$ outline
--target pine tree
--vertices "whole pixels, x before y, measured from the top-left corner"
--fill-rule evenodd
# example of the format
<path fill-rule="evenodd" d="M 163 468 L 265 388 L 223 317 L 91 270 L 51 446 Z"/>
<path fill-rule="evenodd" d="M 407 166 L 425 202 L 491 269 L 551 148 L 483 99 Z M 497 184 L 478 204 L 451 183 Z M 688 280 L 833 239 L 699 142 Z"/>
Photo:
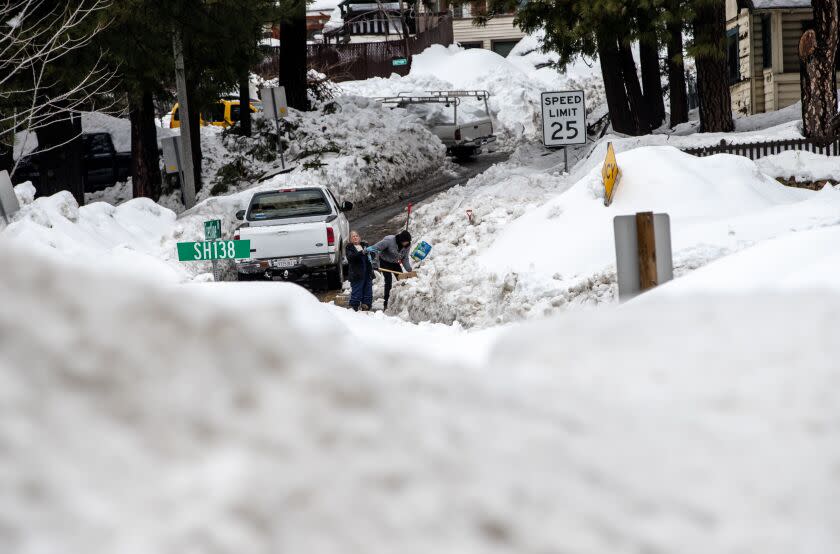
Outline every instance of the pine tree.
<path fill-rule="evenodd" d="M 731 99 L 727 69 L 725 21 L 725 0 L 693 0 L 693 18 L 694 40 L 689 51 L 696 60 L 700 106 L 700 128 L 702 132 L 730 132 L 734 130 L 734 123 L 732 118 Z"/>
<path fill-rule="evenodd" d="M 309 110 L 309 105 L 307 93 L 306 0 L 284 0 L 282 10 L 280 26 L 280 69 L 279 82 L 285 89 L 288 106 L 300 110 Z"/>
<path fill-rule="evenodd" d="M 684 66 L 683 29 L 685 6 L 684 0 L 667 0 L 667 8 L 663 13 L 666 27 L 667 55 L 667 67 L 670 103 L 670 117 L 669 124 L 672 128 L 678 124 L 688 122 L 688 109 L 686 83 Z"/>
<path fill-rule="evenodd" d="M 828 145 L 837 138 L 840 127 L 840 117 L 837 108 L 836 60 L 838 41 L 838 2 L 834 0 L 812 0 L 814 16 L 814 28 L 807 31 L 802 35 L 799 45 L 799 55 L 802 62 L 801 82 L 802 94 L 802 114 L 804 134 L 819 144 Z"/>

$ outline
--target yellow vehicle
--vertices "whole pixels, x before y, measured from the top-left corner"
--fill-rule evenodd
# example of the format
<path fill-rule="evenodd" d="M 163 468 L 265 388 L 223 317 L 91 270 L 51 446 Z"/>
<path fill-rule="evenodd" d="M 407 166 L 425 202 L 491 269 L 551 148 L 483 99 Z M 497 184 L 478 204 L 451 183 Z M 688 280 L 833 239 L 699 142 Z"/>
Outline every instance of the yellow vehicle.
<path fill-rule="evenodd" d="M 240 118 L 240 104 L 239 100 L 220 99 L 209 113 L 201 113 L 200 125 L 211 125 L 225 127 L 233 126 Z M 170 112 L 170 128 L 180 128 L 179 107 L 177 102 Z M 259 111 L 253 102 L 250 105 L 251 113 Z"/>

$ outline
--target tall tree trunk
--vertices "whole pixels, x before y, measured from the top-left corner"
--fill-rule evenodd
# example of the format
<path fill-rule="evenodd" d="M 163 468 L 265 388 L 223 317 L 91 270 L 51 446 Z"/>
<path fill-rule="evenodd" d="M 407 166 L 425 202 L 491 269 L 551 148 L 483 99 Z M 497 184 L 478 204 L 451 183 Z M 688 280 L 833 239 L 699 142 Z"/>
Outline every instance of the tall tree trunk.
<path fill-rule="evenodd" d="M 83 174 L 84 168 L 81 135 L 81 115 L 64 112 L 56 114 L 50 123 L 36 130 L 39 147 L 42 151 L 38 154 L 39 180 L 37 190 L 38 196 L 48 196 L 63 190 L 69 190 L 80 206 L 84 205 L 84 181 Z"/>
<path fill-rule="evenodd" d="M 252 133 L 252 125 L 250 105 L 250 90 L 249 71 L 246 63 L 244 71 L 240 73 L 239 86 L 240 108 L 240 132 L 241 136 L 250 137 Z"/>
<path fill-rule="evenodd" d="M 667 46 L 668 66 L 668 76 L 670 95 L 670 119 L 669 123 L 671 127 L 688 121 L 688 108 L 686 83 L 683 59 L 683 47 L 682 24 L 679 8 L 680 0 L 670 0 L 669 13 L 670 17 L 667 24 L 668 40 Z"/>
<path fill-rule="evenodd" d="M 657 128 L 663 123 L 665 118 L 664 97 L 663 89 L 661 84 L 660 67 L 658 53 L 658 44 L 645 42 L 640 42 L 640 63 L 641 67 L 644 102 L 649 116 L 651 128 Z"/>
<path fill-rule="evenodd" d="M 702 0 L 696 2 L 694 30 L 697 53 L 695 57 L 698 79 L 698 92 L 700 104 L 700 132 L 730 132 L 734 130 L 726 55 L 725 10 L 725 0 Z"/>
<path fill-rule="evenodd" d="M 614 131 L 625 134 L 635 134 L 635 125 L 630 110 L 629 104 L 622 76 L 617 41 L 605 35 L 598 35 L 598 52 L 611 124 Z"/>
<path fill-rule="evenodd" d="M 202 187 L 202 157 L 200 123 L 201 113 L 201 109 L 197 101 L 197 96 L 194 85 L 188 75 L 187 81 L 188 97 L 188 102 L 190 110 L 190 115 L 189 120 L 191 131 L 192 158 L 193 162 L 195 181 L 195 188 L 196 194 Z"/>
<path fill-rule="evenodd" d="M 632 55 L 632 51 L 629 44 L 619 43 L 619 53 L 623 80 L 626 88 L 630 107 L 630 111 L 634 119 L 635 129 L 634 135 L 642 135 L 651 133 L 650 115 L 648 107 L 644 100 L 635 62 Z"/>
<path fill-rule="evenodd" d="M 799 43 L 799 55 L 802 62 L 802 99 L 803 127 L 805 136 L 812 139 L 819 144 L 827 145 L 837 138 L 840 127 L 840 119 L 837 108 L 836 66 L 835 61 L 838 43 L 838 0 L 812 0 L 814 19 L 814 29 L 806 31 L 802 36 Z"/>
<path fill-rule="evenodd" d="M 139 100 L 130 103 L 129 117 L 131 124 L 131 152 L 132 156 L 131 169 L 133 192 L 133 197 L 146 197 L 158 201 L 161 191 L 161 175 L 159 167 L 159 155 L 157 141 L 157 127 L 155 123 L 155 117 L 153 96 L 150 91 L 144 91 Z"/>
<path fill-rule="evenodd" d="M 658 15 L 654 10 L 640 12 L 639 23 L 642 34 L 639 42 L 640 48 L 640 61 L 644 101 L 650 120 L 650 126 L 655 129 L 663 124 L 665 117 L 664 94 L 661 82 L 661 70 L 659 58 L 659 40 L 652 21 Z"/>
<path fill-rule="evenodd" d="M 307 110 L 309 106 L 307 94 L 307 52 L 306 21 L 306 5 L 305 0 L 294 0 L 280 25 L 280 69 L 279 84 L 285 87 L 288 106 L 300 110 Z"/>

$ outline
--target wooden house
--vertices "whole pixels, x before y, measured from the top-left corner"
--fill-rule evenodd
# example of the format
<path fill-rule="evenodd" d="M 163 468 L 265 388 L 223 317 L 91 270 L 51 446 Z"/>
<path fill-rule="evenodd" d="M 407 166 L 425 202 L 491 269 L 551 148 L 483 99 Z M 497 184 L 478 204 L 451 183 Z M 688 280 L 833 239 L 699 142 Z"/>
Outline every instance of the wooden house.
<path fill-rule="evenodd" d="M 803 32 L 812 26 L 813 18 L 810 0 L 727 0 L 726 6 L 727 28 L 727 57 L 733 109 L 734 113 L 751 114 L 773 111 L 789 106 L 800 100 L 800 62 L 798 56 L 798 43 Z"/>

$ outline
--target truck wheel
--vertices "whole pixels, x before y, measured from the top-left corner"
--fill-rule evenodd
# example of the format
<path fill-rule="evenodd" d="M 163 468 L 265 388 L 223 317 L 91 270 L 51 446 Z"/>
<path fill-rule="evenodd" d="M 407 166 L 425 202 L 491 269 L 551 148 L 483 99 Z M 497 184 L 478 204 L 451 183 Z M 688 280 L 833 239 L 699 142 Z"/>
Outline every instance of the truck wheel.
<path fill-rule="evenodd" d="M 343 254 L 340 254 L 341 258 L 335 268 L 332 269 L 327 272 L 327 290 L 340 290 L 343 288 L 344 276 L 344 265 Z M 343 247 L 338 251 L 343 253 Z"/>

